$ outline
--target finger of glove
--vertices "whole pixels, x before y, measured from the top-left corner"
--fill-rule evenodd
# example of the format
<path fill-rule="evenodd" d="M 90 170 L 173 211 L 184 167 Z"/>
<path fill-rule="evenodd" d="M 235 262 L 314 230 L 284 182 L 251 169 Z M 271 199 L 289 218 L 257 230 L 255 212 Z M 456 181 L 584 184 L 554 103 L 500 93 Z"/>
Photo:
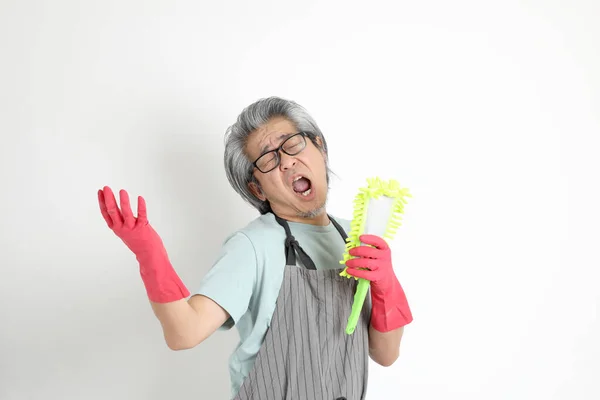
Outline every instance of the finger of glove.
<path fill-rule="evenodd" d="M 374 259 L 378 258 L 382 258 L 384 255 L 381 250 L 370 246 L 358 246 L 349 250 L 349 254 L 356 257 L 370 258 Z"/>
<path fill-rule="evenodd" d="M 368 234 L 364 234 L 359 237 L 360 241 L 366 244 L 372 245 L 381 250 L 385 250 L 389 249 L 389 247 L 387 243 L 382 237 L 375 235 Z"/>
<path fill-rule="evenodd" d="M 119 194 L 120 200 L 120 205 L 124 223 L 125 228 L 132 229 L 135 225 L 135 218 L 131 209 L 129 197 L 128 193 L 124 190 L 120 190 Z"/>
<path fill-rule="evenodd" d="M 371 281 L 373 280 L 373 272 L 368 270 L 363 270 L 351 268 L 347 268 L 346 271 L 349 275 L 359 278 L 365 279 Z"/>
<path fill-rule="evenodd" d="M 373 271 L 379 269 L 379 265 L 380 261 L 375 259 L 366 258 L 362 258 L 358 257 L 360 258 L 355 258 L 347 260 L 345 264 L 346 264 L 347 267 L 352 268 L 367 268 Z"/>
<path fill-rule="evenodd" d="M 107 210 L 110 217 L 113 222 L 113 229 L 117 229 L 121 227 L 123 223 L 123 219 L 120 211 L 117 205 L 115 197 L 110 187 L 106 186 L 104 189 L 104 197 Z"/>
<path fill-rule="evenodd" d="M 107 210 L 103 192 L 101 188 L 99 191 L 98 189 L 98 200 L 101 213 L 108 226 L 111 230 L 113 226 L 113 222 Z"/>
<path fill-rule="evenodd" d="M 144 225 L 148 223 L 147 214 L 146 204 L 144 199 L 142 196 L 138 196 L 138 223 L 140 224 L 144 224 Z"/>

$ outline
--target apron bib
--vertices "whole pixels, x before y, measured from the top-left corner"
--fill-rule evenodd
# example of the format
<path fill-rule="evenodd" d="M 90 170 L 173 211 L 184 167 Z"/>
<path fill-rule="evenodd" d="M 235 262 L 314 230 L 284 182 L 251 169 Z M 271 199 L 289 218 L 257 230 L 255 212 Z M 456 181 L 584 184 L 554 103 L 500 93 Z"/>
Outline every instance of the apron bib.
<path fill-rule="evenodd" d="M 287 221 L 275 216 L 276 220 L 286 231 L 285 249 L 286 253 L 286 263 L 283 279 L 270 325 L 251 371 L 244 381 L 234 400 L 364 400 L 366 393 L 368 374 L 368 332 L 370 317 L 370 296 L 368 296 L 355 331 L 352 335 L 345 334 L 345 327 L 350 313 L 356 286 L 356 280 L 338 276 L 342 269 L 317 270 L 313 262 L 291 234 Z M 345 242 L 347 236 L 343 229 L 333 218 L 329 217 Z M 296 266 L 296 252 L 300 258 L 305 267 Z"/>

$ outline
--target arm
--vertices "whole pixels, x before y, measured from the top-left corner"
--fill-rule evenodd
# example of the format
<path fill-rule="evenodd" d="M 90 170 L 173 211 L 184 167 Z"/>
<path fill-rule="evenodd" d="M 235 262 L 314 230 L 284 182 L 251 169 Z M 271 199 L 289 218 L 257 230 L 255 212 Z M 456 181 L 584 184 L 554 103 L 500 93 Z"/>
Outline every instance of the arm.
<path fill-rule="evenodd" d="M 393 270 L 391 259 L 391 251 L 386 242 L 382 238 L 372 235 L 361 235 L 360 241 L 371 246 L 359 246 L 349 250 L 349 254 L 355 257 L 346 262 L 348 274 L 371 281 L 370 289 L 372 302 L 371 319 L 369 330 L 369 353 L 372 360 L 383 366 L 391 366 L 399 356 L 399 349 L 404 330 L 404 326 L 412 322 L 413 318 L 405 293 Z"/>
<path fill-rule="evenodd" d="M 175 350 L 191 348 L 202 342 L 213 333 L 229 318 L 229 314 L 214 301 L 204 296 L 194 296 L 186 300 L 190 293 L 173 268 L 161 239 L 148 222 L 145 202 L 142 197 L 138 197 L 138 216 L 134 218 L 129 202 L 128 194 L 125 190 L 120 191 L 120 210 L 114 195 L 109 187 L 105 187 L 97 193 L 101 212 L 108 226 L 126 245 L 135 255 L 140 267 L 140 273 L 155 315 L 161 324 L 168 347 Z"/>
<path fill-rule="evenodd" d="M 370 324 L 369 331 L 369 354 L 371 359 L 378 364 L 385 367 L 391 366 L 399 357 L 399 350 L 402 336 L 403 334 L 404 326 L 388 332 L 379 332 Z"/>
<path fill-rule="evenodd" d="M 187 301 L 183 299 L 168 303 L 159 303 L 151 302 L 152 308 L 162 327 L 165 340 L 168 347 L 173 350 L 183 350 L 193 348 L 202 342 L 215 332 L 218 328 L 224 324 L 229 317 L 229 314 L 215 302 L 209 298 L 201 295 L 194 295 Z"/>

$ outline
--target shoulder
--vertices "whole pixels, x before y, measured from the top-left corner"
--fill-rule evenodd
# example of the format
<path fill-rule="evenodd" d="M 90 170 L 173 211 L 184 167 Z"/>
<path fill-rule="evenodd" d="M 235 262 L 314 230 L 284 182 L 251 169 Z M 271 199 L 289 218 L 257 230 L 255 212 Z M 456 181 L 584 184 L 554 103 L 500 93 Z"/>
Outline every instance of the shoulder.
<path fill-rule="evenodd" d="M 282 245 L 285 238 L 285 231 L 277 222 L 272 213 L 267 213 L 252 220 L 244 226 L 231 234 L 228 238 L 237 237 L 245 238 L 237 240 L 243 240 L 252 244 L 256 250 L 264 248 L 269 248 L 276 244 L 278 249 Z M 351 220 L 334 214 L 328 214 L 348 233 L 351 226 Z"/>
<path fill-rule="evenodd" d="M 351 220 L 346 218 L 341 217 L 334 214 L 329 214 L 329 216 L 335 220 L 347 233 L 350 229 L 351 223 Z"/>
<path fill-rule="evenodd" d="M 230 248 L 234 247 L 236 251 L 254 254 L 256 262 L 259 264 L 271 258 L 273 252 L 277 251 L 283 248 L 285 237 L 285 230 L 278 224 L 273 215 L 269 213 L 255 218 L 242 227 L 229 234 L 224 243 L 225 248 Z"/>
<path fill-rule="evenodd" d="M 235 233 L 245 235 L 252 243 L 260 243 L 273 236 L 285 236 L 283 228 L 277 223 L 273 214 L 267 213 L 254 219 Z"/>
<path fill-rule="evenodd" d="M 281 227 L 277 223 L 273 215 L 271 214 L 266 214 L 255 218 L 248 222 L 247 224 L 237 228 L 228 235 L 225 240 L 226 242 L 235 237 L 244 237 L 248 240 L 252 241 L 261 238 L 265 234 L 277 232 Z"/>

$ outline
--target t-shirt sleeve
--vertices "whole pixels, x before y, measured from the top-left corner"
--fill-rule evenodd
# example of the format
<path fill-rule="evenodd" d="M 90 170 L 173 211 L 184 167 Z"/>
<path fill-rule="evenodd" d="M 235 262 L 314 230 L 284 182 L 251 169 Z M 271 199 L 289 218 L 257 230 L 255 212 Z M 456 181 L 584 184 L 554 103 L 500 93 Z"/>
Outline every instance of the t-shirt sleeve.
<path fill-rule="evenodd" d="M 210 270 L 203 278 L 196 293 L 210 298 L 227 311 L 231 317 L 218 329 L 227 330 L 233 327 L 247 311 L 256 284 L 257 270 L 256 252 L 250 239 L 243 232 L 237 232 L 228 238 L 224 243 L 218 258 Z"/>

